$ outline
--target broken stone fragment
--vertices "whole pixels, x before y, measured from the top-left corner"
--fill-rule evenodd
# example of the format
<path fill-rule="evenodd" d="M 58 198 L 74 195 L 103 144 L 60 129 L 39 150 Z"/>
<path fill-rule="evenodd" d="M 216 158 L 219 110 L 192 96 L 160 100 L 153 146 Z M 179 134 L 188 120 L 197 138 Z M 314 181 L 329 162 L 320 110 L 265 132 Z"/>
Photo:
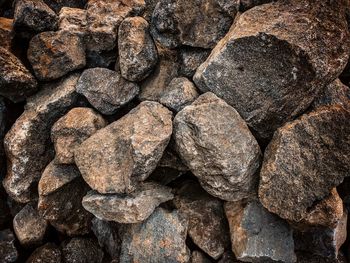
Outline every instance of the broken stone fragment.
<path fill-rule="evenodd" d="M 45 81 L 59 78 L 70 72 L 84 67 L 86 63 L 84 46 L 83 41 L 78 35 L 67 31 L 59 31 L 55 32 L 49 31 L 38 34 L 31 39 L 27 53 L 28 59 L 32 66 L 35 74 L 38 79 Z"/>
<path fill-rule="evenodd" d="M 240 200 L 254 195 L 258 178 L 257 171 L 260 165 L 261 157 L 261 152 L 258 144 L 245 123 L 236 110 L 212 93 L 208 92 L 200 96 L 190 105 L 186 107 L 177 114 L 174 120 L 174 137 L 178 153 L 184 162 L 198 179 L 204 189 L 213 196 L 229 201 Z"/>
<path fill-rule="evenodd" d="M 2 263 L 12 263 L 16 262 L 18 257 L 18 253 L 16 248 L 14 244 L 15 240 L 15 236 L 14 235 L 10 229 L 7 229 L 0 231 L 0 258 Z"/>
<path fill-rule="evenodd" d="M 87 262 L 96 263 L 102 263 L 104 253 L 102 249 L 98 245 L 97 240 L 90 238 L 86 238 L 80 237 L 78 238 L 73 238 L 67 243 L 62 245 L 62 250 L 63 262 L 68 263 L 83 263 Z"/>
<path fill-rule="evenodd" d="M 54 144 L 55 152 L 56 152 L 55 161 L 62 164 L 74 164 L 74 151 L 82 142 L 88 138 L 98 130 L 106 126 L 107 123 L 100 114 L 89 108 L 78 107 L 71 110 L 65 115 L 58 120 L 53 126 L 51 130 L 51 138 Z"/>
<path fill-rule="evenodd" d="M 314 205 L 316 201 L 321 200 L 329 194 L 332 188 L 340 184 L 347 175 L 350 168 L 350 155 L 348 154 L 350 150 L 350 113 L 338 105 L 320 107 L 314 111 L 303 115 L 297 120 L 287 123 L 282 127 L 276 131 L 272 140 L 265 151 L 264 159 L 260 175 L 259 197 L 261 202 L 269 211 L 274 213 L 285 219 L 298 222 L 308 215 L 308 210 Z"/>
<path fill-rule="evenodd" d="M 60 249 L 54 244 L 52 243 L 48 243 L 36 249 L 27 260 L 26 263 L 61 263 L 62 261 L 62 257 Z"/>
<path fill-rule="evenodd" d="M 118 72 L 104 68 L 92 68 L 84 71 L 81 76 L 77 85 L 77 92 L 83 95 L 87 98 L 91 105 L 99 111 L 104 114 L 114 114 L 118 109 L 126 104 L 132 100 L 139 92 L 139 88 L 136 84 L 123 79 L 119 72 Z"/>
<path fill-rule="evenodd" d="M 19 59 L 10 52 L 4 48 L 0 46 L 0 94 L 16 103 L 25 100 L 29 96 L 36 92 L 37 88 L 37 82 L 30 72 L 28 71 Z"/>
<path fill-rule="evenodd" d="M 120 263 L 137 262 L 151 263 L 152 262 L 166 262 L 187 263 L 190 258 L 190 252 L 185 243 L 188 223 L 186 218 L 177 211 L 176 210 L 169 212 L 161 208 L 157 208 L 151 216 L 144 222 L 137 224 L 130 224 L 123 238 L 120 260 Z"/>
<path fill-rule="evenodd" d="M 2 47 L 8 50 L 11 50 L 12 42 L 14 34 L 13 33 L 13 19 L 6 18 L 4 17 L 0 17 L 0 47 Z"/>
<path fill-rule="evenodd" d="M 45 3 L 52 9 L 57 13 L 59 13 L 61 9 L 65 7 L 74 8 L 84 8 L 84 7 L 88 1 L 89 0 L 44 0 Z"/>
<path fill-rule="evenodd" d="M 260 139 L 270 139 L 276 129 L 305 111 L 322 88 L 339 76 L 346 64 L 350 51 L 350 39 L 344 12 L 338 10 L 345 10 L 344 1 L 338 0 L 331 3 L 317 2 L 304 0 L 300 1 L 280 1 L 255 7 L 240 15 L 232 29 L 216 46 L 207 60 L 198 68 L 194 77 L 195 84 L 202 92 L 211 91 L 235 108 Z"/>
<path fill-rule="evenodd" d="M 193 251 L 191 255 L 191 259 L 190 263 L 210 263 L 212 262 L 208 257 L 204 255 L 205 254 L 201 252 L 196 250 L 197 251 Z"/>
<path fill-rule="evenodd" d="M 193 48 L 189 47 L 183 47 L 179 52 L 180 62 L 181 66 L 180 67 L 180 74 L 186 77 L 191 78 L 192 78 L 195 73 L 196 69 L 206 60 L 210 53 L 210 49 Z"/>
<path fill-rule="evenodd" d="M 172 132 L 172 113 L 159 103 L 147 101 L 141 103 L 127 114 L 127 115 L 98 131 L 79 146 L 75 152 L 75 161 L 85 181 L 89 184 L 91 188 L 101 193 L 129 193 L 133 191 L 138 183 L 145 180 L 155 169 L 170 139 Z"/>
<path fill-rule="evenodd" d="M 60 31 L 66 31 L 75 34 L 83 39 L 86 37 L 86 28 L 87 24 L 86 17 L 86 10 L 77 8 L 64 7 L 60 10 L 59 17 L 58 26 Z"/>
<path fill-rule="evenodd" d="M 231 236 L 232 249 L 237 259 L 247 262 L 284 262 L 289 263 L 296 262 L 296 257 L 294 250 L 293 232 L 287 223 L 275 215 L 269 212 L 257 201 L 250 201 L 249 203 L 237 202 L 229 202 L 225 204 L 225 211 L 229 223 Z"/>

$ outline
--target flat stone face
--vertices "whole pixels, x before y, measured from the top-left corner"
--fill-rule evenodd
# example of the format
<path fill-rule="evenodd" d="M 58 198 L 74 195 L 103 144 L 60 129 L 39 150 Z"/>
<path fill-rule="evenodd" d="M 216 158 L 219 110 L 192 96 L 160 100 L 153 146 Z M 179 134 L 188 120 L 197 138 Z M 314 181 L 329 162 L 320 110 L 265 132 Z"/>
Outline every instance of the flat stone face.
<path fill-rule="evenodd" d="M 212 93 L 207 93 L 202 95 L 195 101 L 177 114 L 174 120 L 174 136 L 178 153 L 192 172 L 198 179 L 204 189 L 209 193 L 214 196 L 228 201 L 244 199 L 254 194 L 257 181 L 257 176 L 256 172 L 260 165 L 261 154 L 259 146 L 246 124 L 236 111 L 236 110 L 220 99 Z"/>
<path fill-rule="evenodd" d="M 62 257 L 60 249 L 54 244 L 52 243 L 48 243 L 36 249 L 27 260 L 26 263 L 61 263 Z"/>
<path fill-rule="evenodd" d="M 265 151 L 264 160 L 260 174 L 259 198 L 262 203 L 268 210 L 288 220 L 299 221 L 303 219 L 307 214 L 309 208 L 313 206 L 315 201 L 321 200 L 329 194 L 332 188 L 340 184 L 345 177 L 349 175 L 350 163 L 350 157 L 348 153 L 350 150 L 350 113 L 338 105 L 320 107 L 315 111 L 305 114 L 295 121 L 285 124 L 282 128 L 278 129 L 269 145 Z"/>
<path fill-rule="evenodd" d="M 80 237 L 71 239 L 68 243 L 63 245 L 62 252 L 63 258 L 63 262 L 68 263 L 82 263 L 86 262 L 101 263 L 103 258 L 104 253 L 102 249 L 98 245 L 95 239 L 87 238 Z"/>
<path fill-rule="evenodd" d="M 138 223 L 143 221 L 149 217 L 157 206 L 162 203 L 172 199 L 173 195 L 171 192 L 171 188 L 150 182 L 146 182 L 137 187 L 135 191 L 125 196 L 117 195 L 102 195 L 95 192 L 89 192 L 83 199 L 82 203 L 84 208 L 93 214 L 98 218 L 109 221 L 114 221 L 120 223 Z"/>
<path fill-rule="evenodd" d="M 58 26 L 60 31 L 67 31 L 75 34 L 84 38 L 86 37 L 87 31 L 86 10 L 77 8 L 64 7 L 60 10 L 59 15 Z"/>
<path fill-rule="evenodd" d="M 83 72 L 79 80 L 77 87 L 77 92 L 85 96 L 91 104 L 93 106 L 99 111 L 104 114 L 114 114 L 118 109 L 126 104 L 132 100 L 139 92 L 139 88 L 136 84 L 123 79 L 119 72 L 114 71 L 104 68 L 91 68 L 93 69 L 88 69 Z"/>
<path fill-rule="evenodd" d="M 275 215 L 270 213 L 257 201 L 252 201 L 247 204 L 239 202 L 229 202 L 225 204 L 225 211 L 230 227 L 232 249 L 237 259 L 247 262 L 296 262 L 296 257 L 294 250 L 293 232 L 287 223 Z"/>
<path fill-rule="evenodd" d="M 135 262 L 159 262 L 180 263 L 184 263 L 188 262 L 190 258 L 189 249 L 187 248 L 185 243 L 188 223 L 186 219 L 176 211 L 170 212 L 158 207 L 153 214 L 143 223 L 129 225 L 129 228 L 124 235 L 121 252 L 120 263 Z"/>
<path fill-rule="evenodd" d="M 129 193 L 133 191 L 137 183 L 146 179 L 153 171 L 156 167 L 169 141 L 172 131 L 172 113 L 159 103 L 146 101 L 140 104 L 125 116 L 102 129 L 97 132 L 79 146 L 75 153 L 75 161 L 85 180 L 91 188 L 101 193 Z"/>
<path fill-rule="evenodd" d="M 195 2 L 182 0 L 167 0 L 163 1 L 159 1 L 154 10 L 152 16 L 152 36 L 165 47 L 173 48 L 182 45 L 186 45 L 195 47 L 210 48 L 214 47 L 217 42 L 227 33 L 232 23 L 232 18 L 216 1 L 210 0 L 200 0 Z"/>
<path fill-rule="evenodd" d="M 13 29 L 13 19 L 6 18 L 2 17 L 0 17 L 0 46 L 8 50 L 11 50 L 12 42 L 14 36 Z"/>
<path fill-rule="evenodd" d="M 0 231 L 0 257 L 3 261 L 5 263 L 15 263 L 18 257 L 18 253 L 16 248 L 14 244 L 15 240 L 15 236 L 14 235 L 10 229 L 7 229 Z"/>

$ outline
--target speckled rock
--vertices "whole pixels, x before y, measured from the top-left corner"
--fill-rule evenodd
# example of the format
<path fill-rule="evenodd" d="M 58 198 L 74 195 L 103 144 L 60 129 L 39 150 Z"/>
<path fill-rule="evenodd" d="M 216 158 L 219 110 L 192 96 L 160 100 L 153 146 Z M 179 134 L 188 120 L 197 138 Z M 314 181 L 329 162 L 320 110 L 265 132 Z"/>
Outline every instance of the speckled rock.
<path fill-rule="evenodd" d="M 16 261 L 18 257 L 18 253 L 16 248 L 14 244 L 15 240 L 15 236 L 14 235 L 10 229 L 7 229 L 0 231 L 0 258 L 2 259 L 2 263 L 11 263 L 16 262 Z"/>
<path fill-rule="evenodd" d="M 0 17 L 0 46 L 8 50 L 11 50 L 12 42 L 14 34 L 13 33 L 13 19 L 6 18 L 4 17 Z"/>
<path fill-rule="evenodd" d="M 196 250 L 191 253 L 191 259 L 190 263 L 211 263 L 212 261 L 206 256 L 205 255 L 205 254 L 201 252 Z"/>
<path fill-rule="evenodd" d="M 57 13 L 59 13 L 61 9 L 65 7 L 78 8 L 84 8 L 84 7 L 88 1 L 89 0 L 44 0 L 45 3 L 52 9 Z"/>
<path fill-rule="evenodd" d="M 129 102 L 137 95 L 139 91 L 139 87 L 135 84 L 124 79 L 122 77 L 119 72 L 114 71 L 104 68 L 91 68 L 93 69 L 88 69 L 83 72 L 79 80 L 77 87 L 77 92 L 85 96 L 91 104 L 93 106 L 103 114 L 114 114 L 119 108 L 123 106 Z"/>
<path fill-rule="evenodd" d="M 285 124 L 282 128 L 278 129 L 269 145 L 265 151 L 264 160 L 261 171 L 260 176 L 259 196 L 262 203 L 269 211 L 275 213 L 283 218 L 295 221 L 300 221 L 307 215 L 308 209 L 314 205 L 316 201 L 321 200 L 329 194 L 332 188 L 338 185 L 343 181 L 344 177 L 349 175 L 348 171 L 350 168 L 350 157 L 348 153 L 350 150 L 350 112 L 348 112 L 338 105 L 320 107 L 315 111 L 304 115 L 294 121 Z"/>
<path fill-rule="evenodd" d="M 260 165 L 261 155 L 260 147 L 244 122 L 235 109 L 213 94 L 209 92 L 202 95 L 195 101 L 177 114 L 174 120 L 174 137 L 178 153 L 192 172 L 198 179 L 204 189 L 212 195 L 228 201 L 240 200 L 248 197 L 254 194 L 258 178 L 257 171 Z"/>
<path fill-rule="evenodd" d="M 86 10 L 77 8 L 64 7 L 60 10 L 59 14 L 58 27 L 60 31 L 66 31 L 75 34 L 80 37 L 84 39 L 86 37 L 87 31 Z"/>
<path fill-rule="evenodd" d="M 80 238 L 75 238 L 71 239 L 67 244 L 63 244 L 62 248 L 63 262 L 68 263 L 102 263 L 104 253 L 102 249 L 98 245 L 96 239 L 79 237 Z"/>
<path fill-rule="evenodd" d="M 237 20 L 233 28 L 215 48 L 207 60 L 198 68 L 194 77 L 194 82 L 202 92 L 211 91 L 235 108 L 260 139 L 270 139 L 277 128 L 299 115 L 306 110 L 322 87 L 334 80 L 342 71 L 346 64 L 350 50 L 350 39 L 344 12 L 338 10 L 345 10 L 344 5 L 346 1 L 340 0 L 332 2 L 315 2 L 308 0 L 300 1 L 280 1 L 255 7 L 242 14 Z"/>
<path fill-rule="evenodd" d="M 62 257 L 60 249 L 54 244 L 52 243 L 48 243 L 36 249 L 27 260 L 26 263 L 61 263 Z"/>
<path fill-rule="evenodd" d="M 209 49 L 194 48 L 188 47 L 184 47 L 179 50 L 180 63 L 180 74 L 185 77 L 192 78 L 195 73 L 196 69 L 203 63 L 204 63 L 207 58 L 209 55 L 211 50 Z"/>
<path fill-rule="evenodd" d="M 146 179 L 153 171 L 156 167 L 169 141 L 172 131 L 172 113 L 159 103 L 146 101 L 140 104 L 126 115 L 120 119 L 100 130 L 82 143 L 75 152 L 75 161 L 82 174 L 85 181 L 89 184 L 91 188 L 101 193 L 129 193 L 134 190 L 137 183 Z"/>

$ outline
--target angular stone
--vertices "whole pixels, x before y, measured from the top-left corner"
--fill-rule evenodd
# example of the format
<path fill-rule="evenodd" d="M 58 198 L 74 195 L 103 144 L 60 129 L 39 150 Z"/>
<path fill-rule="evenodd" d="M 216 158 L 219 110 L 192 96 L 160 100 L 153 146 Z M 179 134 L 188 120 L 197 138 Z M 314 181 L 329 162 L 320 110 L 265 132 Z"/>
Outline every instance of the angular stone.
<path fill-rule="evenodd" d="M 15 240 L 15 236 L 14 235 L 10 229 L 7 229 L 0 231 L 0 258 L 2 263 L 12 263 L 16 262 L 18 257 L 18 253 L 16 248 L 14 244 Z"/>
<path fill-rule="evenodd" d="M 334 80 L 342 72 L 350 53 L 350 39 L 344 12 L 338 10 L 346 10 L 341 0 L 330 3 L 303 0 L 301 1 L 280 1 L 256 7 L 245 12 L 237 19 L 233 28 L 215 48 L 207 60 L 198 68 L 194 77 L 195 84 L 202 92 L 211 91 L 235 108 L 260 139 L 270 139 L 276 129 L 306 110 L 322 87 Z"/>
<path fill-rule="evenodd" d="M 132 18 L 127 18 L 120 24 L 118 34 L 118 46 L 120 70 L 123 77 L 131 81 L 141 81 L 149 75 L 157 63 L 158 59 L 158 53 L 154 42 L 149 32 L 149 26 L 147 21 L 141 17 L 130 17 Z"/>
<path fill-rule="evenodd" d="M 159 1 L 154 10 L 152 17 L 152 26 L 151 30 L 153 37 L 165 47 L 172 48 L 182 45 L 186 45 L 195 47 L 210 48 L 214 47 L 219 40 L 227 33 L 232 23 L 232 18 L 216 1 L 206 0 L 194 1 L 176 0 L 162 0 L 164 1 Z"/>
<path fill-rule="evenodd" d="M 344 177 L 349 175 L 350 161 L 350 113 L 338 105 L 319 107 L 317 110 L 303 115 L 298 119 L 288 123 L 276 131 L 272 140 L 265 151 L 264 160 L 260 174 L 259 196 L 262 203 L 267 209 L 283 218 L 294 221 L 300 221 L 307 215 L 308 209 L 314 205 L 316 201 L 321 200 L 329 194 L 332 188 L 338 185 L 343 181 Z"/>
<path fill-rule="evenodd" d="M 177 112 L 181 110 L 186 106 L 190 104 L 195 101 L 199 94 L 196 88 L 193 83 L 183 76 L 179 78 L 175 78 L 171 81 L 166 89 L 161 96 L 159 102 L 166 106 L 173 111 Z"/>
<path fill-rule="evenodd" d="M 36 249 L 27 260 L 26 263 L 61 263 L 62 261 L 62 257 L 60 249 L 54 244 L 52 243 L 48 243 Z"/>
<path fill-rule="evenodd" d="M 77 87 L 77 92 L 85 96 L 91 104 L 91 105 L 104 114 L 114 114 L 119 108 L 123 106 L 129 102 L 137 95 L 139 91 L 139 87 L 135 84 L 124 79 L 122 77 L 119 72 L 114 71 L 104 68 L 91 68 L 93 69 L 88 69 L 83 72 L 79 80 Z"/>
<path fill-rule="evenodd" d="M 56 82 L 45 84 L 41 91 L 34 96 L 28 99 L 27 104 L 23 113 L 17 120 L 5 137 L 4 143 L 8 161 L 7 175 L 3 182 L 5 188 L 8 194 L 17 201 L 25 203 L 34 199 L 36 195 L 35 191 L 36 185 L 40 178 L 43 170 L 53 157 L 54 155 L 53 147 L 50 141 L 50 134 L 51 126 L 64 114 L 77 103 L 77 94 L 75 91 L 75 86 L 79 78 L 79 74 L 74 74 L 64 79 Z"/>
<path fill-rule="evenodd" d="M 191 255 L 191 259 L 190 263 L 210 263 L 212 262 L 208 257 L 204 255 L 205 254 L 201 252 L 196 250 L 197 251 L 193 251 Z"/>
<path fill-rule="evenodd" d="M 31 246 L 40 244 L 42 242 L 48 227 L 47 221 L 38 213 L 37 209 L 32 206 L 31 204 L 27 204 L 13 219 L 13 227 L 18 240 L 22 246 Z"/>
<path fill-rule="evenodd" d="M 48 31 L 39 34 L 33 37 L 30 42 L 27 54 L 35 74 L 37 78 L 43 81 L 60 78 L 70 72 L 84 67 L 86 63 L 84 46 L 81 38 L 75 34 L 65 31 L 52 32 Z"/>
<path fill-rule="evenodd" d="M 56 163 L 67 164 L 74 164 L 74 151 L 82 142 L 88 138 L 98 130 L 106 126 L 107 123 L 100 114 L 89 108 L 78 107 L 71 110 L 64 116 L 59 119 L 53 126 L 51 130 L 51 138 L 54 144 L 56 154 L 55 159 Z"/>
<path fill-rule="evenodd" d="M 213 196 L 229 201 L 241 200 L 254 194 L 258 177 L 256 173 L 260 165 L 261 153 L 259 146 L 246 124 L 236 111 L 236 110 L 212 93 L 207 93 L 202 95 L 195 101 L 177 114 L 174 120 L 174 137 L 178 153 L 184 162 L 198 179 L 204 189 Z"/>
<path fill-rule="evenodd" d="M 64 7 L 60 10 L 59 14 L 59 18 L 58 25 L 60 31 L 66 31 L 75 34 L 81 38 L 85 38 L 87 33 L 87 28 L 86 30 L 87 25 L 86 16 L 86 10 L 77 8 Z"/>
<path fill-rule="evenodd" d="M 246 204 L 242 202 L 229 202 L 225 204 L 225 211 L 230 226 L 232 249 L 237 259 L 247 262 L 296 262 L 296 256 L 294 252 L 294 244 L 292 230 L 286 222 L 275 215 L 269 212 L 257 201 L 252 201 Z"/>
<path fill-rule="evenodd" d="M 98 131 L 88 139 L 83 142 L 75 152 L 75 161 L 82 174 L 85 181 L 89 184 L 91 188 L 101 193 L 129 193 L 133 191 L 137 183 L 146 179 L 155 169 L 170 139 L 172 131 L 172 113 L 159 103 L 146 101 L 141 103 L 126 115 L 117 121 Z"/>
<path fill-rule="evenodd" d="M 6 18 L 4 17 L 0 17 L 0 46 L 8 50 L 11 50 L 12 42 L 14 34 L 13 33 L 13 19 Z"/>
<path fill-rule="evenodd" d="M 181 67 L 180 65 L 180 74 L 186 77 L 191 78 L 192 78 L 195 73 L 196 69 L 203 63 L 204 63 L 210 53 L 210 49 L 193 48 L 189 47 L 185 47 L 181 49 L 180 48 L 179 54 Z"/>
<path fill-rule="evenodd" d="M 88 1 L 89 0 L 44 0 L 45 3 L 52 9 L 57 13 L 59 13 L 61 9 L 65 7 L 76 8 L 84 8 L 84 7 Z"/>
<path fill-rule="evenodd" d="M 142 223 L 129 225 L 129 228 L 124 235 L 120 259 L 120 263 L 137 262 L 149 263 L 154 262 L 166 262 L 183 263 L 188 262 L 190 258 L 189 249 L 187 248 L 185 243 L 188 223 L 186 219 L 176 211 L 170 212 L 158 207 L 151 216 L 147 220 Z"/>
<path fill-rule="evenodd" d="M 25 100 L 28 96 L 33 94 L 37 89 L 37 83 L 35 79 L 32 75 L 24 66 L 19 59 L 7 50 L 0 46 L 0 94 L 16 103 Z"/>
<path fill-rule="evenodd" d="M 98 243 L 95 239 L 89 238 L 85 238 L 81 237 L 79 238 L 75 238 L 71 239 L 68 243 L 64 244 L 62 248 L 63 262 L 68 263 L 83 263 L 87 262 L 96 263 L 102 263 L 104 253 L 100 247 L 99 248 Z"/>

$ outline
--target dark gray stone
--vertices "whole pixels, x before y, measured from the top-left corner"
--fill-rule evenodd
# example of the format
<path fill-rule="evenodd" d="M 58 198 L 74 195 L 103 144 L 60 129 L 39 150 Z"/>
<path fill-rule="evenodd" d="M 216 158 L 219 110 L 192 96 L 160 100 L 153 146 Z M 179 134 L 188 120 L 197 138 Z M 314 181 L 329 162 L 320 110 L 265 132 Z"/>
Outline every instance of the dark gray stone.
<path fill-rule="evenodd" d="M 62 245 L 62 250 L 63 262 L 68 263 L 102 263 L 104 253 L 98 245 L 97 240 L 90 238 L 86 238 L 80 237 L 78 238 L 72 238 L 69 242 Z"/>
<path fill-rule="evenodd" d="M 189 47 L 185 47 L 181 49 L 180 49 L 179 53 L 180 61 L 180 72 L 179 70 L 180 75 L 190 78 L 192 78 L 195 73 L 196 69 L 203 63 L 205 62 L 211 51 L 210 49 L 193 48 Z"/>
<path fill-rule="evenodd" d="M 14 244 L 15 240 L 15 236 L 14 235 L 10 229 L 7 229 L 0 231 L 0 258 L 2 263 L 12 263 L 16 262 L 18 257 L 18 253 L 16 248 Z"/>

